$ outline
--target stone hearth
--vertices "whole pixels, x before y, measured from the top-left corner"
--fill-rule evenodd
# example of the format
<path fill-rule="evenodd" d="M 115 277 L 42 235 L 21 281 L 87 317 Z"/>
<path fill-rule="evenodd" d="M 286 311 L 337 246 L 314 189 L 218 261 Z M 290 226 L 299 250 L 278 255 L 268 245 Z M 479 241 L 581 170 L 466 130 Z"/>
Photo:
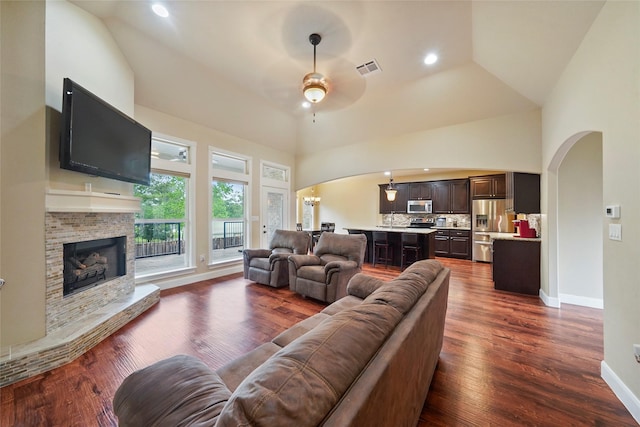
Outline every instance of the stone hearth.
<path fill-rule="evenodd" d="M 72 242 L 126 236 L 126 248 L 134 248 L 134 212 L 138 208 L 130 197 L 107 197 L 94 193 L 49 191 L 45 220 L 46 277 L 46 335 L 38 340 L 5 348 L 0 353 L 0 387 L 44 372 L 72 361 L 159 301 L 159 288 L 154 285 L 135 286 L 135 255 L 133 250 L 126 250 L 126 274 L 74 294 L 63 296 L 63 245 Z M 79 204 L 71 205 L 67 202 L 58 205 L 60 198 L 79 200 Z"/>

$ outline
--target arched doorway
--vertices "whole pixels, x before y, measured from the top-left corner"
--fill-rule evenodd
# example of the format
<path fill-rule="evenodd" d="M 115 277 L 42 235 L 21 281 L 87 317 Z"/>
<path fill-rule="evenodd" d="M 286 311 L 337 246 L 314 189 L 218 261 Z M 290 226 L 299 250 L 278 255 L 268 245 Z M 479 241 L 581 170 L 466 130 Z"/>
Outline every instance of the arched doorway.
<path fill-rule="evenodd" d="M 559 148 L 550 165 L 549 170 L 557 178 L 556 197 L 556 272 L 551 272 L 557 279 L 557 294 L 559 302 L 599 308 L 603 308 L 603 221 L 602 134 L 598 132 L 582 132 L 571 137 Z"/>

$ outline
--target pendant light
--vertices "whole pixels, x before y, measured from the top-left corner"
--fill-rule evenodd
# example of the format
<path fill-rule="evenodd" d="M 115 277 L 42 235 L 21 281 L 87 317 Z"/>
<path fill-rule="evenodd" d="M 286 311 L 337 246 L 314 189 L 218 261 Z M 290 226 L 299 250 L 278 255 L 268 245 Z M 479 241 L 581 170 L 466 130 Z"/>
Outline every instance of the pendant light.
<path fill-rule="evenodd" d="M 393 182 L 392 173 L 390 173 L 390 178 L 388 187 L 385 190 L 386 196 L 388 201 L 393 202 L 391 201 L 395 201 L 396 197 L 397 191 L 394 186 L 393 188 Z"/>
<path fill-rule="evenodd" d="M 314 33 L 309 36 L 309 40 L 313 47 L 314 51 L 313 60 L 313 72 L 305 75 L 303 79 L 303 94 L 307 101 L 314 104 L 323 100 L 327 93 L 328 89 L 327 81 L 323 75 L 316 72 L 316 46 L 321 42 L 321 35 Z"/>

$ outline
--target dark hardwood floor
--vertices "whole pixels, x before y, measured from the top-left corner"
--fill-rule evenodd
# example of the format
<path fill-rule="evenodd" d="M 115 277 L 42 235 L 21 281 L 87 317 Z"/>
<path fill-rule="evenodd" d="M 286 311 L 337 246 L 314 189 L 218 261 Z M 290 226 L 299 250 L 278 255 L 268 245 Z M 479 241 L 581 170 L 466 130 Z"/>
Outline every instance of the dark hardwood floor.
<path fill-rule="evenodd" d="M 560 309 L 546 308 L 538 298 L 494 291 L 489 264 L 438 258 L 452 270 L 450 293 L 443 350 L 418 426 L 521 426 L 633 426 L 637 424 L 600 377 L 600 362 L 603 358 L 602 314 L 600 310 L 567 305 Z M 115 426 L 118 422 L 112 412 L 111 400 L 121 381 L 134 370 L 178 353 L 195 355 L 214 369 L 268 340 L 295 323 L 321 310 L 325 305 L 301 297 L 285 289 L 275 289 L 248 282 L 238 274 L 224 279 L 209 280 L 173 290 L 163 291 L 160 303 L 76 360 L 60 368 L 0 389 L 0 426 Z M 366 265 L 365 272 L 387 280 L 396 276 L 400 270 Z"/>

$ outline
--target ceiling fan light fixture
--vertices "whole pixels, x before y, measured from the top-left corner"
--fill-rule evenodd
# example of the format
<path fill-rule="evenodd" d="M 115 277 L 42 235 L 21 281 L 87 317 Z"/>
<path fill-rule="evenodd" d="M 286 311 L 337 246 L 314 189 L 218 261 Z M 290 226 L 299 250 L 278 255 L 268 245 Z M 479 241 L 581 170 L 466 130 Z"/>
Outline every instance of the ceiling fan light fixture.
<path fill-rule="evenodd" d="M 306 75 L 303 79 L 303 93 L 305 98 L 311 103 L 317 103 L 323 100 L 327 92 L 327 84 L 326 80 L 322 74 L 317 73 L 313 72 Z"/>
<path fill-rule="evenodd" d="M 316 46 L 321 42 L 321 35 L 314 33 L 309 36 L 309 40 L 312 45 L 314 50 L 313 55 L 313 72 L 305 75 L 303 79 L 303 94 L 306 100 L 313 104 L 317 103 L 323 100 L 328 91 L 328 84 L 326 78 L 321 74 L 316 72 Z"/>

